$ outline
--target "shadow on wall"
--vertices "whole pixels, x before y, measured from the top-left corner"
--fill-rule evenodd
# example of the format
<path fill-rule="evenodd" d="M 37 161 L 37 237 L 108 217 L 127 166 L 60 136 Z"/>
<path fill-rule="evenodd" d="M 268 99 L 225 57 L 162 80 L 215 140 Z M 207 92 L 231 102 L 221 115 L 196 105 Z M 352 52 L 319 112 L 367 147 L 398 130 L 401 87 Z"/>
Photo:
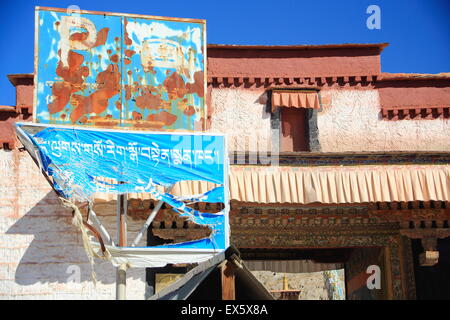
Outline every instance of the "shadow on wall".
<path fill-rule="evenodd" d="M 6 235 L 33 235 L 34 238 L 22 256 L 15 272 L 15 282 L 20 285 L 32 285 L 38 283 L 47 283 L 92 282 L 92 270 L 83 246 L 80 232 L 71 222 L 71 210 L 65 208 L 60 202 L 56 194 L 52 190 L 13 225 L 7 230 Z M 110 262 L 95 258 L 95 269 L 96 277 L 98 284 L 115 284 L 116 270 Z M 141 279 L 145 282 L 145 272 L 141 269 L 129 269 L 126 278 Z"/>

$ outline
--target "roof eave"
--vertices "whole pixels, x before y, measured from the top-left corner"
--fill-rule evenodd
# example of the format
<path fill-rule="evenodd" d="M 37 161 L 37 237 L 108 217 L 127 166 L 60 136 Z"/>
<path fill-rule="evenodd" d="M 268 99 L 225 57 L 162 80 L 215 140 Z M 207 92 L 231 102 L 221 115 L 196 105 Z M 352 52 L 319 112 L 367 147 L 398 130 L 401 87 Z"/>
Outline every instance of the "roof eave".
<path fill-rule="evenodd" d="M 240 50 L 244 49 L 263 50 L 303 50 L 326 49 L 334 49 L 365 48 L 377 48 L 382 50 L 390 44 L 388 43 L 375 43 L 371 44 L 365 43 L 349 43 L 345 44 L 339 44 L 317 45 L 247 45 L 225 44 L 208 44 L 208 49 L 231 49 Z"/>
<path fill-rule="evenodd" d="M 7 76 L 9 80 L 13 86 L 16 86 L 24 82 L 29 82 L 29 80 L 34 78 L 34 74 L 32 73 L 19 73 L 15 74 L 8 74 Z"/>

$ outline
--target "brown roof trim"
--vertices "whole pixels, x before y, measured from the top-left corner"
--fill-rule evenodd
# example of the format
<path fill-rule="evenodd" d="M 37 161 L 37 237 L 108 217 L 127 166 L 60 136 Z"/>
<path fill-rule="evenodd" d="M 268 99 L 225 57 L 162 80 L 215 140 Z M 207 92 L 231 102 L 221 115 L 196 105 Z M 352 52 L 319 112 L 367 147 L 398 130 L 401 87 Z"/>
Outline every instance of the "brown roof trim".
<path fill-rule="evenodd" d="M 8 74 L 7 76 L 12 85 L 15 86 L 22 84 L 31 84 L 32 86 L 34 79 L 34 74 L 32 73 L 19 73 L 17 74 Z"/>
<path fill-rule="evenodd" d="M 437 164 L 435 165 L 450 164 L 450 152 L 442 151 L 366 151 L 352 152 L 282 152 L 278 154 L 278 162 L 280 166 L 294 166 L 298 167 L 311 166 L 354 166 L 377 165 L 402 165 L 407 164 L 426 165 Z M 256 159 L 256 153 L 251 152 L 229 151 L 230 164 L 233 165 L 245 166 L 265 166 L 265 164 L 259 163 L 253 165 L 251 159 Z M 266 156 L 270 157 L 273 155 L 269 152 Z"/>
<path fill-rule="evenodd" d="M 427 74 L 413 73 L 382 73 L 379 78 L 378 80 L 380 81 L 387 80 L 391 81 L 392 80 L 435 80 L 450 79 L 450 73 Z"/>
<path fill-rule="evenodd" d="M 398 120 L 425 119 L 432 119 L 443 118 L 447 119 L 450 118 L 450 107 L 442 106 L 419 106 L 410 106 L 388 107 L 381 107 L 381 114 L 384 120 Z"/>
<path fill-rule="evenodd" d="M 272 77 L 258 76 L 252 77 L 232 76 L 208 76 L 207 78 L 208 86 L 218 87 L 222 86 L 227 87 L 244 85 L 269 88 L 274 89 L 288 89 L 292 88 L 299 89 L 308 89 L 319 90 L 324 86 L 330 86 L 337 83 L 341 86 L 348 84 L 354 85 L 359 84 L 366 86 L 373 86 L 377 81 L 379 74 L 370 74 L 366 75 L 351 75 L 318 77 L 314 76 L 307 76 L 289 77 L 279 76 Z"/>
<path fill-rule="evenodd" d="M 16 110 L 16 107 L 14 106 L 10 106 L 0 105 L 0 112 L 14 112 L 15 114 Z"/>
<path fill-rule="evenodd" d="M 207 47 L 209 49 L 244 49 L 267 50 L 297 50 L 320 49 L 324 49 L 347 48 L 378 48 L 382 50 L 390 44 L 388 43 L 359 44 L 350 43 L 345 44 L 338 44 L 316 45 L 236 45 L 230 44 L 208 44 Z"/>

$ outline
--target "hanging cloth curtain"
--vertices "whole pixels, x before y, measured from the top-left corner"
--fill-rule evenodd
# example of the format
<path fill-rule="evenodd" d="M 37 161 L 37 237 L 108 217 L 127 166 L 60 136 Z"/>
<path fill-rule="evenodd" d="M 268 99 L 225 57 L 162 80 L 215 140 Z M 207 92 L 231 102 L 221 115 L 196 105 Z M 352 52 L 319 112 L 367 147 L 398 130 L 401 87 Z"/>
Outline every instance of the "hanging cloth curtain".
<path fill-rule="evenodd" d="M 282 90 L 273 90 L 272 93 L 272 113 L 279 107 L 309 108 L 315 109 L 319 109 L 320 105 L 318 95 L 316 91 L 304 91 Z"/>

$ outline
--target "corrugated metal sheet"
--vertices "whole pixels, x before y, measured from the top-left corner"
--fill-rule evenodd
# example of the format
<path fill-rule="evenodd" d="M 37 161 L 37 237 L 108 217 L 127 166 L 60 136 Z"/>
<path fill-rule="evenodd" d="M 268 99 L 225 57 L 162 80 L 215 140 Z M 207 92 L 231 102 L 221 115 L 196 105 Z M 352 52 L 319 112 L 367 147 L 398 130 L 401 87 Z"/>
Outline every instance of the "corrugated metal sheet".
<path fill-rule="evenodd" d="M 55 124 L 86 125 L 101 127 L 130 127 L 134 129 L 159 130 L 203 130 L 205 111 L 205 61 L 206 53 L 204 20 L 183 19 L 84 11 L 77 13 L 68 13 L 62 9 L 41 8 L 36 7 L 35 104 L 35 122 Z"/>

